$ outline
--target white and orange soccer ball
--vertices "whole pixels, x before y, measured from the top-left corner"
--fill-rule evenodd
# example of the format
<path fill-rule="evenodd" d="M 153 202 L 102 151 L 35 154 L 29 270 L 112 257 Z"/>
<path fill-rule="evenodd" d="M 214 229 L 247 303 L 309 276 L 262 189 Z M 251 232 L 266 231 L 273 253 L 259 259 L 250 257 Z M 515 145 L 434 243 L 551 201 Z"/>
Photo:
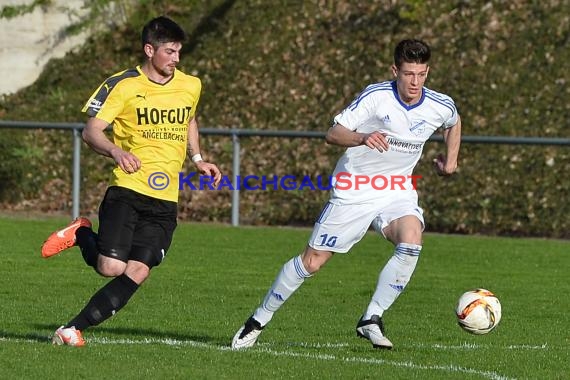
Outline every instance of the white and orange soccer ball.
<path fill-rule="evenodd" d="M 460 296 L 456 308 L 456 314 L 459 326 L 464 330 L 470 333 L 480 335 L 488 333 L 497 326 L 501 319 L 502 311 L 500 302 L 496 295 L 485 289 L 475 289 L 466 292 Z"/>

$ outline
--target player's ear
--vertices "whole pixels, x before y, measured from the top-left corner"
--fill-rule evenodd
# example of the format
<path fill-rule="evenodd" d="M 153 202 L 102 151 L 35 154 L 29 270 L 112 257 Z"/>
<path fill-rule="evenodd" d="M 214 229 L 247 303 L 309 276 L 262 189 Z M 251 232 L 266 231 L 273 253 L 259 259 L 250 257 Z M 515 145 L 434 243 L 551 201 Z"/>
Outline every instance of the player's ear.
<path fill-rule="evenodd" d="M 154 47 L 150 44 L 145 44 L 143 48 L 145 54 L 148 58 L 152 58 L 154 54 Z"/>
<path fill-rule="evenodd" d="M 391 67 L 393 75 L 395 76 L 393 77 L 397 77 L 398 69 L 396 66 L 396 65 L 393 64 Z"/>

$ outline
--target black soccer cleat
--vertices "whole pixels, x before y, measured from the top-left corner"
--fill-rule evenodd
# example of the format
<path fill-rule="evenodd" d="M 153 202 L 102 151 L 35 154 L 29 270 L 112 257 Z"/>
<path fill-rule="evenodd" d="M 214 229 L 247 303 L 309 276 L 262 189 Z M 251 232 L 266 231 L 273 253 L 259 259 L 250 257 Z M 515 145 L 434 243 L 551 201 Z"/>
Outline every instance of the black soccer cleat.
<path fill-rule="evenodd" d="M 384 336 L 384 328 L 382 320 L 380 316 L 376 315 L 372 315 L 370 319 L 366 320 L 363 320 L 363 316 L 359 321 L 356 327 L 356 332 L 357 336 L 362 338 L 367 339 L 371 342 L 374 348 L 387 349 L 392 349 L 393 345 L 391 341 Z"/>
<path fill-rule="evenodd" d="M 235 334 L 232 341 L 231 348 L 236 350 L 248 348 L 252 347 L 256 342 L 258 337 L 261 333 L 264 326 L 261 326 L 261 324 L 251 316 L 239 330 Z"/>

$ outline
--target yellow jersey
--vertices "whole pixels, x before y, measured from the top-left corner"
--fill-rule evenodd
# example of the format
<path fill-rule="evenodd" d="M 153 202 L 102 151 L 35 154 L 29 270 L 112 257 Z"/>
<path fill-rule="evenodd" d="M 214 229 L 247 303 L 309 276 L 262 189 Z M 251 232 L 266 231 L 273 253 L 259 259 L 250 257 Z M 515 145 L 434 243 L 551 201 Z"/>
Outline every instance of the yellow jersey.
<path fill-rule="evenodd" d="M 173 76 L 167 83 L 159 84 L 151 81 L 138 66 L 113 75 L 104 81 L 93 94 L 82 110 L 89 116 L 103 120 L 113 126 L 113 140 L 117 146 L 139 158 L 142 166 L 137 172 L 130 174 L 124 172 L 117 166 L 113 171 L 110 184 L 124 187 L 145 195 L 159 199 L 178 202 L 179 175 L 186 157 L 189 120 L 194 117 L 201 92 L 201 82 L 199 78 L 184 73 L 176 69 Z"/>

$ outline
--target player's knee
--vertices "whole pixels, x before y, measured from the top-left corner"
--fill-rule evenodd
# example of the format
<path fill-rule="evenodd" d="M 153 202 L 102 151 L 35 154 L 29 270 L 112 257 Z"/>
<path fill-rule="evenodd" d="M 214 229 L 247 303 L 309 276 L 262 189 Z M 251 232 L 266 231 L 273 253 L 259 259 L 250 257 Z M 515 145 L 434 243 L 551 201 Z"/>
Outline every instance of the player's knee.
<path fill-rule="evenodd" d="M 324 265 L 332 255 L 332 253 L 328 251 L 318 251 L 308 246 L 302 256 L 302 261 L 305 268 L 308 273 L 313 274 L 319 271 Z"/>
<path fill-rule="evenodd" d="M 97 265 L 97 272 L 103 276 L 108 277 L 116 277 L 124 273 L 127 266 L 127 264 L 121 261 L 116 259 L 111 259 L 100 255 Z"/>
<path fill-rule="evenodd" d="M 123 270 L 119 268 L 99 267 L 97 271 L 99 274 L 105 277 L 116 277 L 124 273 L 124 270 Z"/>
<path fill-rule="evenodd" d="M 402 243 L 406 243 L 420 245 L 422 244 L 423 225 L 421 220 L 415 216 L 409 215 L 392 221 L 384 230 L 384 236 L 395 245 Z"/>
<path fill-rule="evenodd" d="M 418 224 L 413 228 L 411 228 L 405 231 L 402 237 L 401 243 L 405 243 L 417 245 L 422 245 L 422 230 L 421 225 L 418 221 Z"/>
<path fill-rule="evenodd" d="M 134 261 L 129 261 L 124 273 L 136 283 L 139 285 L 143 283 L 150 275 L 150 268 L 145 264 L 140 262 Z"/>

